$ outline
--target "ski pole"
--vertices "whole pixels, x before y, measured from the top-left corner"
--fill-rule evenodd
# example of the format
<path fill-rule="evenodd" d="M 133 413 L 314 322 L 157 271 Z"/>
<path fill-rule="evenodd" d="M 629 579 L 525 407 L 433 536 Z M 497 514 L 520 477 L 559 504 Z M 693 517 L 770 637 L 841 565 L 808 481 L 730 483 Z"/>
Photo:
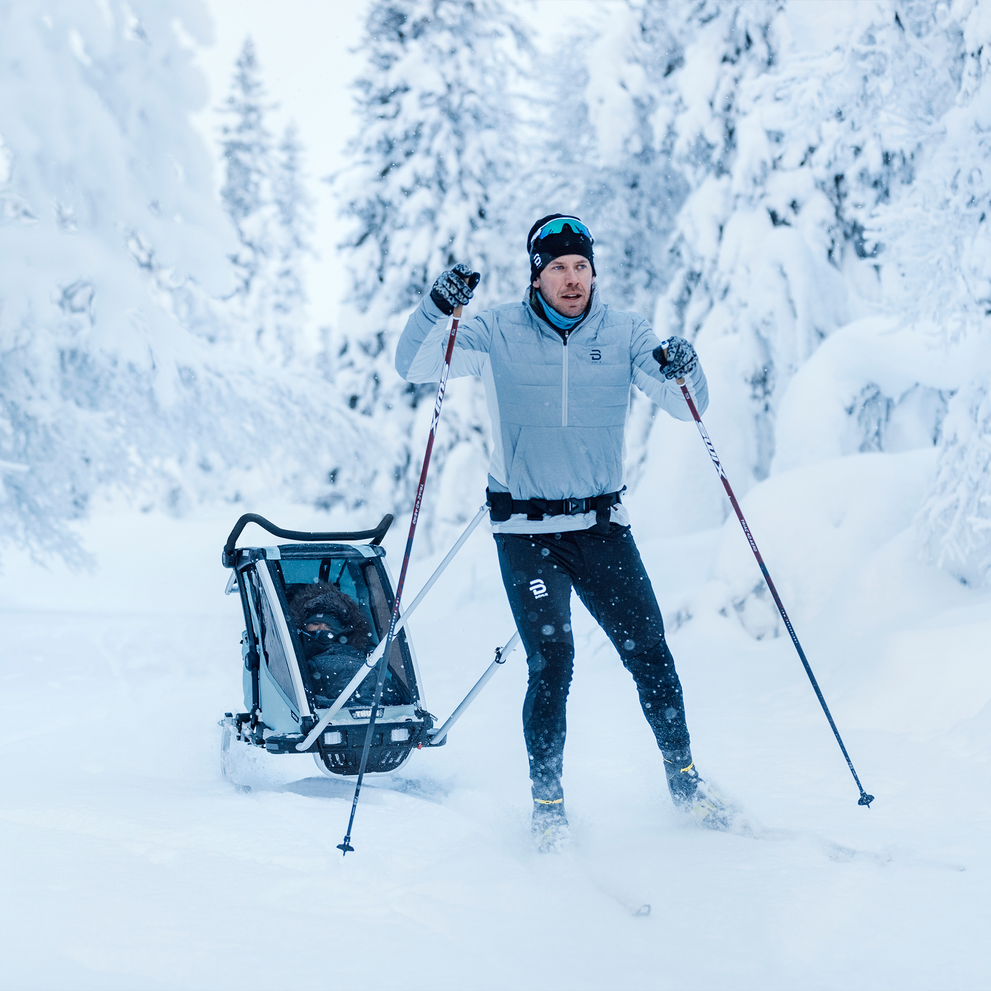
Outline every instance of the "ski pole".
<path fill-rule="evenodd" d="M 764 579 L 796 649 L 800 659 L 860 793 L 858 804 L 869 808 L 874 796 L 865 792 L 813 672 L 747 523 L 690 393 L 682 377 L 675 380 L 680 387 L 698 429 L 762 573 Z"/>
<path fill-rule="evenodd" d="M 362 751 L 347 831 L 343 841 L 337 847 L 344 856 L 355 849 L 349 844 L 364 774 L 366 769 L 379 706 L 383 690 L 390 647 L 395 637 L 399 619 L 401 599 L 423 496 L 427 474 L 452 360 L 455 342 L 463 306 L 457 305 L 453 312 L 453 319 L 445 352 L 444 362 L 435 402 L 425 453 L 414 503 L 404 556 L 397 585 L 390 624 L 382 654 L 377 665 L 377 675 L 375 691 Z M 476 279 L 474 284 L 470 284 L 471 289 L 475 289 Z"/>
<path fill-rule="evenodd" d="M 323 711 L 321 717 L 301 742 L 296 745 L 297 751 L 303 752 L 309 749 L 327 726 L 370 673 L 384 653 L 386 644 L 383 639 L 367 658 L 362 666 L 328 709 Z M 477 527 L 489 508 L 484 504 L 409 606 L 400 618 L 393 632 L 394 637 L 403 629 L 410 617 L 471 534 Z"/>
<path fill-rule="evenodd" d="M 493 675 L 500 665 L 504 664 L 508 656 L 521 640 L 519 632 L 515 631 L 509 641 L 502 648 L 496 648 L 494 659 L 489 666 L 463 700 L 452 713 L 439 730 L 435 731 L 430 742 L 429 746 L 441 746 L 450 730 L 461 717 L 466 709 L 474 700 Z"/>
<path fill-rule="evenodd" d="M 396 634 L 404 626 L 406 621 L 427 595 L 441 575 L 488 512 L 488 504 L 483 504 L 455 543 L 416 596 L 410 606 L 404 612 L 397 625 Z M 378 647 L 371 657 L 377 661 Z"/>

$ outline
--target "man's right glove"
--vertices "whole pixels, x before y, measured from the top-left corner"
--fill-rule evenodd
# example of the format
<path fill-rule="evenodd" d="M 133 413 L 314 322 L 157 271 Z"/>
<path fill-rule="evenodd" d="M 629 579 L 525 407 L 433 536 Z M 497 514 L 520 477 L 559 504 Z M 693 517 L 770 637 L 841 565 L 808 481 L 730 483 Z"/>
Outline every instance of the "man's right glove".
<path fill-rule="evenodd" d="M 463 264 L 456 264 L 453 269 L 445 272 L 436 280 L 430 293 L 431 299 L 444 314 L 450 316 L 458 305 L 465 305 L 470 300 L 481 277 L 480 273 L 472 272 L 470 268 Z"/>
<path fill-rule="evenodd" d="M 697 367 L 698 357 L 693 345 L 685 339 L 678 337 L 671 337 L 661 342 L 660 346 L 652 352 L 654 358 L 658 361 L 663 375 L 669 380 L 687 377 Z"/>

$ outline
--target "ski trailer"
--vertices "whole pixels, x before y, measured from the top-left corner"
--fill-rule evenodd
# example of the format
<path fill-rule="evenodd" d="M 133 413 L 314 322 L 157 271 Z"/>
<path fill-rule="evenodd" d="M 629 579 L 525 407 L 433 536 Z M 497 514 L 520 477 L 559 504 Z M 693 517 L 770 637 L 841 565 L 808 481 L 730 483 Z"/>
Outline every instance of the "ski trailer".
<path fill-rule="evenodd" d="M 519 640 L 516 634 L 496 652 L 496 659 L 442 727 L 425 707 L 416 657 L 405 622 L 485 515 L 483 506 L 397 624 L 389 649 L 381 697 L 372 719 L 376 680 L 373 676 L 387 639 L 396 599 L 381 542 L 394 520 L 387 514 L 374 529 L 354 532 L 316 533 L 283 530 L 257 514 L 241 516 L 228 538 L 221 561 L 231 572 L 226 591 L 240 595 L 244 624 L 241 645 L 245 712 L 226 713 L 222 721 L 222 774 L 236 784 L 231 749 L 235 740 L 271 754 L 311 753 L 321 771 L 332 776 L 356 777 L 370 724 L 373 734 L 367 759 L 367 773 L 389 773 L 403 766 L 415 750 L 444 745 L 450 729 Z M 235 547 L 238 537 L 249 522 L 291 542 L 271 546 Z"/>

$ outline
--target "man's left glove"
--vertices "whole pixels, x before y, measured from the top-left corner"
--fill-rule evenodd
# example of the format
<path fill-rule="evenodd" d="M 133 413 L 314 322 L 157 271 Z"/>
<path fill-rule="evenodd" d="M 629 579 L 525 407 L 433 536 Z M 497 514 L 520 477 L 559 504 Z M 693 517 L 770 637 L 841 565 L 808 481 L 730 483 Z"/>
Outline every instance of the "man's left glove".
<path fill-rule="evenodd" d="M 660 346 L 652 352 L 654 358 L 658 361 L 663 375 L 669 380 L 687 377 L 698 366 L 698 356 L 692 344 L 683 338 L 677 337 L 671 337 L 661 342 Z"/>
<path fill-rule="evenodd" d="M 445 272 L 436 280 L 430 293 L 431 299 L 444 314 L 450 316 L 456 307 L 468 303 L 481 277 L 480 273 L 472 272 L 470 268 L 463 264 L 456 264 L 453 269 Z"/>

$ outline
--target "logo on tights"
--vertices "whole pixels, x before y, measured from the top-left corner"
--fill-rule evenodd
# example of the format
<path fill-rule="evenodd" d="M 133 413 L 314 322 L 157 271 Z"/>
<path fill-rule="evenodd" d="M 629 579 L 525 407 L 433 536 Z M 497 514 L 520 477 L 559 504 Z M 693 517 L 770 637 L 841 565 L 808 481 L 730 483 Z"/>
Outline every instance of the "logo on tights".
<path fill-rule="evenodd" d="M 540 599 L 549 595 L 547 588 L 544 582 L 539 579 L 534 579 L 529 584 L 529 588 L 535 599 Z"/>

